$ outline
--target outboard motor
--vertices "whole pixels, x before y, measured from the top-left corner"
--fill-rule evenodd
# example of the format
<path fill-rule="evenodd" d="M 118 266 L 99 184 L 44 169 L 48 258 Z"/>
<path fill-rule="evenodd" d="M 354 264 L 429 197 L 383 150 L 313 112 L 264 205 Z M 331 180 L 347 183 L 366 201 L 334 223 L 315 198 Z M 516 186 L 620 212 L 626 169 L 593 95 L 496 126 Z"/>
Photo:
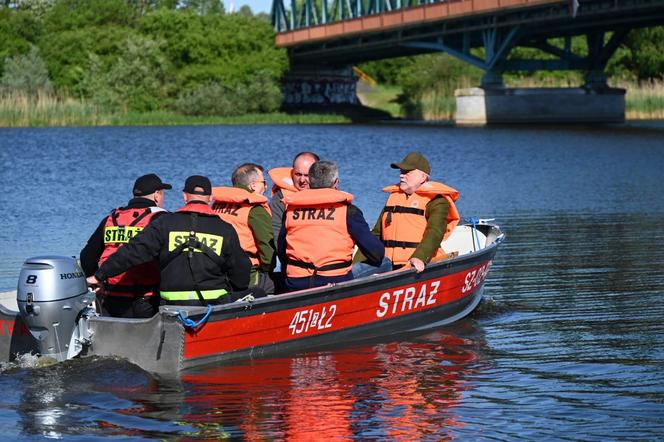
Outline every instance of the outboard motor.
<path fill-rule="evenodd" d="M 87 328 L 87 318 L 95 314 L 91 306 L 96 294 L 88 289 L 85 276 L 75 258 L 62 256 L 41 256 L 27 259 L 24 263 L 20 273 L 17 291 L 17 300 L 20 312 L 32 335 L 37 340 L 41 355 L 51 357 L 59 361 L 71 358 L 80 352 L 84 343 L 90 338 Z"/>

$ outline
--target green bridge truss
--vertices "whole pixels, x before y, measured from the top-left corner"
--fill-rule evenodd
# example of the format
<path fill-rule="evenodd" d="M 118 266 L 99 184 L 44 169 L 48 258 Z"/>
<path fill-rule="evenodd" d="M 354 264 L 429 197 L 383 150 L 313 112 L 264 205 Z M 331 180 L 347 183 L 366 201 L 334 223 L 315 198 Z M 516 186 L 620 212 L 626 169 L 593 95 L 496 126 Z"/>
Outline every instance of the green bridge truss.
<path fill-rule="evenodd" d="M 453 17 L 406 26 L 350 35 L 342 35 L 318 41 L 304 41 L 287 47 L 291 63 L 302 65 L 345 65 L 393 57 L 435 52 L 445 52 L 484 70 L 483 85 L 502 83 L 502 73 L 506 71 L 575 70 L 585 71 L 587 84 L 605 85 L 604 68 L 629 31 L 635 28 L 664 25 L 664 0 L 563 0 L 555 2 L 533 4 Z M 287 9 L 283 0 L 273 0 L 272 21 L 277 34 L 296 30 L 346 21 L 397 10 L 444 2 L 437 0 L 292 0 Z M 515 59 L 508 56 L 514 47 L 537 48 L 550 56 L 546 59 Z M 572 49 L 571 38 L 580 35 L 587 37 L 587 50 L 580 52 Z"/>

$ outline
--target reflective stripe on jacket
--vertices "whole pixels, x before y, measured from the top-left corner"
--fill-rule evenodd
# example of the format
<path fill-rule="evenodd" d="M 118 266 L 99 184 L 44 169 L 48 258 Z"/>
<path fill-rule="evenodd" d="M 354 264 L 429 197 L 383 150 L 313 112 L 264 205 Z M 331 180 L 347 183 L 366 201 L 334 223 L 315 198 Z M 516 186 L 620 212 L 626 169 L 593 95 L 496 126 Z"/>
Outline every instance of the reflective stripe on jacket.
<path fill-rule="evenodd" d="M 313 275 L 330 276 L 346 275 L 351 269 L 354 242 L 347 228 L 347 208 L 354 198 L 351 194 L 332 189 L 305 189 L 285 197 L 286 213 L 285 218 L 286 240 L 287 276 L 292 278 L 309 277 Z"/>
<path fill-rule="evenodd" d="M 214 199 L 212 207 L 213 210 L 220 218 L 234 227 L 238 235 L 242 249 L 247 253 L 253 266 L 257 268 L 260 264 L 256 239 L 248 223 L 249 213 L 253 207 L 261 205 L 270 213 L 270 209 L 267 203 L 267 198 L 262 195 L 250 192 L 244 189 L 235 187 L 214 187 L 211 192 Z"/>
<path fill-rule="evenodd" d="M 277 191 L 281 190 L 284 197 L 288 196 L 290 194 L 299 191 L 294 185 L 292 177 L 292 167 L 281 167 L 279 168 L 274 168 L 268 171 L 268 174 L 273 183 L 271 191 L 271 196 L 274 196 Z"/>
<path fill-rule="evenodd" d="M 168 243 L 169 259 L 162 268 L 166 269 L 174 260 L 179 259 L 184 255 L 189 261 L 188 265 L 194 290 L 161 290 L 160 295 L 162 299 L 169 302 L 188 301 L 211 301 L 216 300 L 229 292 L 225 289 L 198 289 L 196 274 L 199 270 L 200 260 L 192 261 L 199 254 L 205 256 L 221 268 L 221 256 L 224 243 L 224 236 L 211 233 L 198 231 L 197 215 L 218 215 L 206 204 L 193 204 L 189 203 L 175 212 L 192 214 L 191 224 L 189 230 L 169 230 L 168 235 Z"/>
<path fill-rule="evenodd" d="M 382 240 L 385 246 L 385 255 L 396 265 L 402 265 L 406 263 L 420 243 L 427 228 L 426 209 L 427 204 L 438 196 L 444 197 L 449 204 L 447 219 L 447 224 L 443 239 L 447 238 L 459 222 L 460 216 L 454 203 L 459 197 L 458 191 L 439 182 L 427 181 L 416 192 L 409 196 L 400 190 L 398 184 L 385 187 L 383 191 L 391 193 L 382 212 L 381 225 Z M 440 247 L 433 258 L 445 255 Z"/>
<path fill-rule="evenodd" d="M 148 225 L 155 213 L 165 210 L 156 206 L 146 208 L 114 209 L 106 220 L 103 233 L 104 249 L 99 261 L 99 267 L 121 247 L 142 231 Z M 160 276 L 159 266 L 157 260 L 134 267 L 121 274 L 108 278 L 105 284 L 106 296 L 129 297 L 149 297 L 154 295 L 155 288 L 159 286 Z"/>
<path fill-rule="evenodd" d="M 204 300 L 216 300 L 221 297 L 226 295 L 229 293 L 224 289 L 219 289 L 217 290 L 201 290 L 197 293 L 196 291 L 160 291 L 161 298 L 169 302 L 186 301 L 200 301 L 199 292 Z"/>

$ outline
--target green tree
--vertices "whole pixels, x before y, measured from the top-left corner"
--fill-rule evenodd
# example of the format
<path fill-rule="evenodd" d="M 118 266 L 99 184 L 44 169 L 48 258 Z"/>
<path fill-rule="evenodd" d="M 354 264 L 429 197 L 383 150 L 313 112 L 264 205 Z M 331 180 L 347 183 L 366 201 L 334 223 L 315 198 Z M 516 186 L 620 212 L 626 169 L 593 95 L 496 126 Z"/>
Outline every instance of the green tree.
<path fill-rule="evenodd" d="M 664 79 L 664 26 L 641 29 L 630 32 L 625 45 L 631 54 L 625 60 L 630 71 L 634 72 L 638 80 L 659 79 Z"/>
<path fill-rule="evenodd" d="M 39 55 L 39 51 L 36 47 L 32 47 L 29 53 L 25 55 L 18 55 L 6 59 L 5 70 L 0 80 L 0 91 L 7 93 L 19 92 L 27 95 L 31 97 L 35 97 L 40 93 L 52 94 L 53 90 L 45 63 Z"/>
<path fill-rule="evenodd" d="M 257 18 L 237 15 L 213 15 L 201 16 L 188 11 L 172 11 L 160 10 L 149 14 L 141 19 L 140 29 L 143 34 L 155 39 L 163 40 L 165 54 L 176 71 L 176 89 L 183 91 L 192 91 L 204 85 L 215 83 L 231 86 L 248 83 L 256 71 L 267 71 L 272 78 L 281 78 L 289 65 L 285 50 L 274 48 L 274 32 L 269 24 Z"/>
<path fill-rule="evenodd" d="M 110 65 L 116 61 L 123 48 L 124 44 L 128 37 L 136 33 L 131 28 L 112 26 L 88 27 L 55 33 L 46 38 L 40 39 L 40 48 L 51 73 L 56 89 L 80 95 L 83 91 L 80 85 L 88 65 L 90 54 L 96 54 L 105 66 L 105 70 L 110 69 Z"/>
<path fill-rule="evenodd" d="M 239 14 L 247 17 L 251 17 L 254 15 L 252 10 L 251 10 L 250 6 L 246 5 L 244 5 L 236 12 Z"/>
<path fill-rule="evenodd" d="M 440 97 L 453 97 L 455 89 L 473 84 L 479 84 L 482 71 L 466 63 L 445 54 L 427 54 L 413 57 L 413 62 L 400 71 L 397 82 L 402 87 L 402 94 L 397 98 L 407 116 L 422 117 L 421 99 L 428 93 L 434 93 Z"/>
<path fill-rule="evenodd" d="M 4 65 L 6 58 L 28 53 L 36 42 L 40 33 L 40 27 L 36 17 L 29 13 L 8 8 L 0 8 L 0 49 L 0 76 L 4 70 Z"/>
<path fill-rule="evenodd" d="M 397 85 L 401 71 L 407 68 L 416 62 L 417 58 L 412 56 L 407 56 L 367 62 L 359 65 L 358 67 L 379 83 L 389 85 Z"/>
<path fill-rule="evenodd" d="M 200 15 L 220 14 L 224 14 L 224 6 L 222 0 L 181 0 L 177 3 L 179 7 L 186 10 L 190 10 Z"/>
<path fill-rule="evenodd" d="M 39 18 L 43 17 L 54 5 L 56 0 L 16 0 L 14 7 L 19 10 L 27 11 Z"/>
<path fill-rule="evenodd" d="M 82 82 L 82 86 L 93 101 L 108 108 L 135 111 L 152 111 L 163 107 L 166 96 L 165 86 L 168 73 L 167 62 L 157 42 L 141 36 L 132 36 L 127 39 L 123 49 L 114 63 L 108 69 L 97 55 L 91 54 L 87 70 Z"/>
<path fill-rule="evenodd" d="M 57 0 L 55 4 L 44 16 L 44 34 L 51 35 L 55 33 L 91 27 L 113 26 L 124 27 L 134 27 L 139 12 L 124 0 Z"/>
<path fill-rule="evenodd" d="M 135 34 L 134 28 L 139 13 L 123 0 L 59 0 L 43 17 L 43 34 L 39 41 L 39 45 L 42 55 L 48 66 L 56 89 L 79 95 L 82 91 L 80 87 L 89 59 L 89 54 L 97 54 L 103 63 L 108 64 L 117 58 L 128 36 Z"/>

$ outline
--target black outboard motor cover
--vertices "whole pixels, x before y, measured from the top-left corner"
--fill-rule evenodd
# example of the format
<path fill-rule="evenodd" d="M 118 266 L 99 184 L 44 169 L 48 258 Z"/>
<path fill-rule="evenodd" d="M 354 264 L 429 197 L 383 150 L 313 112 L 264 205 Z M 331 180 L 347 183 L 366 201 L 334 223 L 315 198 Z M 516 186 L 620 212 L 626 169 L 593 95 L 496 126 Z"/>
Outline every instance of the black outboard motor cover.
<path fill-rule="evenodd" d="M 27 259 L 21 269 L 17 290 L 17 300 L 20 312 L 31 333 L 38 341 L 41 355 L 52 357 L 60 361 L 74 356 L 69 352 L 70 342 L 80 314 L 95 298 L 95 293 L 88 290 L 85 276 L 75 258 L 62 256 L 41 256 Z"/>

